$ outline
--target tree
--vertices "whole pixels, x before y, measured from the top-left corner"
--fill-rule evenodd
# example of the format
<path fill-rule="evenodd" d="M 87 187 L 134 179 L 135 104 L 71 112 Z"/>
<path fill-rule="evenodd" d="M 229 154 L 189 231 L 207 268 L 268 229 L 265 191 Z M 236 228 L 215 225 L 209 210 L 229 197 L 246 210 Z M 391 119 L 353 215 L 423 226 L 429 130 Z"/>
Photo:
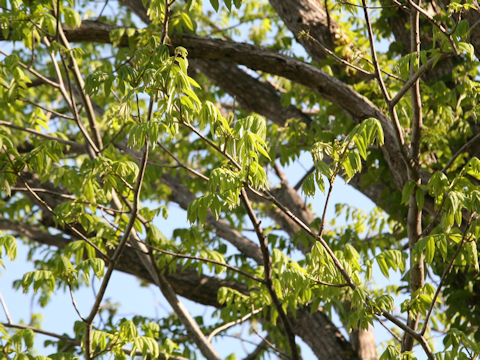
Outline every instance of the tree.
<path fill-rule="evenodd" d="M 71 324 L 72 336 L 52 334 L 52 359 L 130 357 L 220 359 L 208 336 L 247 320 L 268 335 L 247 358 L 275 357 L 299 359 L 302 352 L 295 340 L 301 338 L 319 359 L 378 359 L 372 324 L 389 327 L 392 337 L 384 345 L 382 359 L 415 358 L 413 351 L 429 359 L 472 359 L 479 355 L 479 272 L 477 243 L 480 230 L 480 179 L 478 107 L 479 5 L 474 0 L 419 0 L 369 1 L 263 0 L 157 1 L 124 0 L 88 11 L 88 1 L 3 1 L 1 5 L 0 123 L 1 253 L 15 259 L 17 240 L 29 245 L 36 270 L 25 274 L 14 286 L 22 290 L 35 289 L 44 304 L 54 292 L 75 290 L 98 278 L 101 284 L 88 312 Z M 105 323 L 97 321 L 112 272 L 123 271 L 158 287 L 174 311 L 171 317 L 159 319 L 110 317 Z M 346 214 L 347 226 L 327 225 L 326 214 L 338 176 L 371 199 L 379 207 L 367 216 L 347 205 L 335 205 L 337 215 Z M 31 338 L 41 327 L 16 324 L 9 320 L 0 325 L 3 357 L 35 360 Z M 191 226 L 176 229 L 172 238 L 163 236 L 158 218 L 167 217 L 171 203 L 185 209 Z M 179 296 L 218 309 L 216 323 L 207 325 L 192 317 Z M 314 163 L 297 184 L 291 184 L 282 168 L 310 152 Z M 380 287 L 371 279 L 376 265 L 387 279 L 395 271 L 402 275 L 400 283 Z M 311 203 L 323 192 L 323 211 L 315 215 Z M 398 311 L 393 309 L 394 299 L 401 294 L 406 297 Z M 333 322 L 331 314 L 338 313 L 341 323 Z M 343 336 L 338 327 L 348 328 L 349 336 Z M 444 346 L 432 341 L 439 334 Z M 46 257 L 38 250 L 50 249 Z"/>

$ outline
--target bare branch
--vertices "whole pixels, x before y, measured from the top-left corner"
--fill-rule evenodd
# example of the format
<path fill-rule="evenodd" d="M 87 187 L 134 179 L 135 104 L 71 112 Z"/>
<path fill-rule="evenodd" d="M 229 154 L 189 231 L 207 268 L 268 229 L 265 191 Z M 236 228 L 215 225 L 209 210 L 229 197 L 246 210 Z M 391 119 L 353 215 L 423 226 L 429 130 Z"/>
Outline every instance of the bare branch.
<path fill-rule="evenodd" d="M 195 260 L 220 266 L 233 271 L 244 276 L 253 280 L 260 283 L 264 283 L 264 280 L 248 273 L 234 266 L 214 260 L 202 257 L 178 253 L 167 250 L 162 249 L 149 245 L 147 247 L 157 252 L 175 257 L 180 258 Z"/>
<path fill-rule="evenodd" d="M 63 30 L 63 26 L 60 24 L 57 28 L 58 34 L 61 41 L 65 47 L 69 50 L 68 52 L 73 74 L 77 88 L 78 88 L 82 102 L 86 110 L 88 120 L 98 149 L 102 149 L 103 145 L 101 136 L 96 121 L 96 117 L 90 97 L 86 94 L 85 89 L 85 84 L 83 78 L 73 51 L 67 38 Z"/>
<path fill-rule="evenodd" d="M 413 252 L 414 246 L 420 239 L 422 232 L 422 209 L 419 208 L 416 198 L 416 190 L 410 195 L 407 219 L 407 232 L 409 240 L 410 260 L 410 293 L 412 294 L 423 286 L 424 282 L 424 258 L 423 254 L 416 257 Z M 409 179 L 417 184 L 421 184 L 421 180 L 418 175 L 421 134 L 421 129 L 423 121 L 422 116 L 422 102 L 420 94 L 420 85 L 418 77 L 410 89 L 412 109 L 412 135 L 410 152 L 410 156 L 415 165 L 413 169 L 408 170 Z M 419 12 L 410 12 L 411 53 L 416 54 L 416 59 L 410 60 L 410 77 L 413 78 L 415 74 L 415 63 L 420 63 L 420 44 L 419 21 Z M 416 331 L 419 324 L 420 314 L 413 316 L 409 311 L 407 323 L 412 330 Z M 411 351 L 413 347 L 413 337 L 405 334 L 402 345 L 402 351 Z"/>
<path fill-rule="evenodd" d="M 20 98 L 19 100 L 34 106 L 39 108 L 55 116 L 69 120 L 74 120 L 74 118 L 72 116 L 66 115 L 62 113 L 56 111 L 45 107 L 39 104 L 33 102 L 27 99 Z"/>
<path fill-rule="evenodd" d="M 380 66 L 378 60 L 374 42 L 374 37 L 369 16 L 368 10 L 366 7 L 366 1 L 362 0 L 362 2 L 369 38 L 372 59 L 375 69 L 377 79 L 382 93 L 387 104 L 390 104 L 390 96 L 388 92 L 382 77 L 381 72 Z M 389 112 L 394 124 L 395 134 L 397 139 L 400 152 L 407 167 L 410 165 L 410 162 L 404 146 L 405 141 L 404 140 L 403 130 L 400 124 L 396 111 L 395 107 L 389 105 Z"/>
<path fill-rule="evenodd" d="M 82 144 L 69 140 L 57 137 L 47 134 L 41 132 L 33 129 L 19 126 L 6 121 L 0 121 L 0 126 L 4 126 L 18 130 L 30 133 L 36 135 L 45 139 L 55 141 L 67 145 L 71 146 L 73 151 L 80 152 L 84 152 L 85 146 Z"/>
<path fill-rule="evenodd" d="M 459 52 L 451 34 L 447 31 L 441 23 L 436 20 L 426 11 L 413 0 L 408 0 L 408 2 L 412 8 L 414 8 L 416 12 L 420 13 L 421 14 L 438 28 L 448 39 L 454 51 L 455 55 L 459 55 Z"/>
<path fill-rule="evenodd" d="M 23 68 L 28 71 L 33 75 L 44 82 L 55 88 L 60 88 L 61 85 L 44 76 L 38 72 L 30 66 L 28 66 L 22 62 L 19 62 L 19 65 Z M 9 55 L 0 49 L 0 54 L 5 55 L 3 56 L 7 56 Z"/>
<path fill-rule="evenodd" d="M 470 237 L 467 237 L 467 232 L 471 222 L 473 218 L 473 214 L 469 220 L 465 227 L 465 230 L 463 234 L 462 239 L 450 261 L 444 271 L 441 277 L 440 282 L 438 285 L 431 303 L 426 316 L 422 330 L 420 332 L 421 335 L 424 335 L 427 329 L 432 313 L 437 301 L 439 295 L 442 290 L 444 284 L 447 276 L 450 272 L 453 266 L 454 262 L 461 250 L 464 244 L 469 241 L 476 241 Z"/>
<path fill-rule="evenodd" d="M 480 133 L 478 133 L 474 136 L 468 141 L 461 146 L 448 162 L 444 167 L 442 170 L 442 172 L 446 173 L 447 171 L 458 157 L 459 156 L 480 139 Z"/>
<path fill-rule="evenodd" d="M 0 302 L 4 311 L 6 317 L 8 322 L 8 324 L 13 324 L 13 322 L 8 310 L 7 304 L 6 303 L 1 292 L 0 293 Z"/>
<path fill-rule="evenodd" d="M 244 322 L 254 315 L 262 311 L 264 309 L 262 308 L 258 308 L 260 309 L 255 309 L 251 312 L 238 319 L 235 320 L 224 324 L 218 327 L 211 332 L 207 338 L 210 343 L 214 336 L 215 336 L 221 332 L 233 326 L 240 324 Z"/>
<path fill-rule="evenodd" d="M 241 194 L 241 198 L 248 215 L 255 229 L 261 248 L 263 257 L 265 284 L 269 292 L 276 309 L 282 321 L 286 333 L 290 348 L 291 355 L 294 360 L 298 360 L 299 356 L 295 341 L 295 335 L 289 320 L 275 291 L 272 280 L 272 272 L 271 263 L 267 241 L 260 223 L 257 219 L 249 200 L 246 191 L 242 187 Z"/>
<path fill-rule="evenodd" d="M 87 318 L 86 318 L 85 341 L 85 350 L 87 359 L 90 359 L 92 355 L 91 342 L 91 337 L 92 323 L 95 317 L 98 312 L 104 295 L 114 269 L 129 238 L 138 214 L 138 210 L 140 199 L 140 193 L 146 169 L 149 152 L 149 144 L 147 139 L 144 148 L 143 155 L 141 164 L 137 178 L 133 196 L 133 206 L 130 218 L 123 235 L 113 255 L 110 259 L 107 271 L 104 276 L 95 301 Z"/>

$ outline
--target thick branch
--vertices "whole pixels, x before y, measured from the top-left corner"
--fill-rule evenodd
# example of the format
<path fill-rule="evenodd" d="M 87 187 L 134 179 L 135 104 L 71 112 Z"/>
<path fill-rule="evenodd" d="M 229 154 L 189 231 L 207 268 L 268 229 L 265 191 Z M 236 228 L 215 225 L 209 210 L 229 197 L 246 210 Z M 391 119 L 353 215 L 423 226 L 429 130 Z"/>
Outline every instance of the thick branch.
<path fill-rule="evenodd" d="M 280 98 L 273 86 L 265 82 L 261 82 L 246 73 L 233 64 L 224 62 L 197 59 L 191 63 L 199 69 L 219 86 L 223 89 L 231 94 L 243 109 L 261 114 L 273 122 L 281 126 L 285 125 L 286 121 L 292 118 L 298 119 L 309 125 L 312 119 L 299 109 L 292 105 L 286 107 L 282 105 Z"/>

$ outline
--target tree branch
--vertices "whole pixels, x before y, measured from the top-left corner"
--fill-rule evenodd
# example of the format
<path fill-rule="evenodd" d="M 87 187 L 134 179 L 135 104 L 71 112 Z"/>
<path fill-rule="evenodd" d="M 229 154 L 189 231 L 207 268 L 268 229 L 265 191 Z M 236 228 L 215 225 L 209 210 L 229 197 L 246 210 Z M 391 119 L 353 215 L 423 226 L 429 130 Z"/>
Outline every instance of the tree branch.
<path fill-rule="evenodd" d="M 290 352 L 293 359 L 298 360 L 299 356 L 295 340 L 295 335 L 289 320 L 285 312 L 284 312 L 282 304 L 275 291 L 272 280 L 272 272 L 271 263 L 267 241 L 260 223 L 257 219 L 249 200 L 246 191 L 242 187 L 241 194 L 241 198 L 248 215 L 255 229 L 260 245 L 262 251 L 264 268 L 264 281 L 270 295 L 277 311 L 282 321 L 290 347 Z"/>
<path fill-rule="evenodd" d="M 78 152 L 84 152 L 86 147 L 82 144 L 69 140 L 60 138 L 47 134 L 41 132 L 30 128 L 27 128 L 13 124 L 9 122 L 0 120 L 0 126 L 5 126 L 14 129 L 29 133 L 36 135 L 45 139 L 55 141 L 67 145 L 71 146 L 72 150 Z"/>
<path fill-rule="evenodd" d="M 113 255 L 110 259 L 108 267 L 103 279 L 94 303 L 88 316 L 86 319 L 85 342 L 85 348 L 87 360 L 91 358 L 92 353 L 91 344 L 91 333 L 93 320 L 98 312 L 104 295 L 114 269 L 119 258 L 129 238 L 138 214 L 138 210 L 140 199 L 140 193 L 146 169 L 149 151 L 149 144 L 147 139 L 145 146 L 141 164 L 137 178 L 133 196 L 133 205 L 130 218 L 123 235 Z"/>
<path fill-rule="evenodd" d="M 410 195 L 407 219 L 407 232 L 409 240 L 410 260 L 410 290 L 411 296 L 424 285 L 424 257 L 422 253 L 418 258 L 414 255 L 414 246 L 420 240 L 422 232 L 422 211 L 417 204 L 416 193 L 420 189 L 415 187 L 415 191 Z M 412 136 L 411 141 L 410 156 L 414 164 L 414 168 L 409 170 L 409 179 L 419 185 L 422 184 L 418 174 L 422 121 L 422 102 L 420 94 L 420 85 L 418 77 L 410 89 L 412 109 Z M 410 77 L 413 78 L 415 74 L 415 63 L 420 64 L 420 45 L 419 22 L 419 13 L 414 11 L 410 13 L 411 52 L 416 54 L 416 59 L 410 61 Z M 416 331 L 419 324 L 420 314 L 413 316 L 409 311 L 407 323 L 412 330 Z M 413 337 L 405 334 L 402 345 L 402 351 L 411 351 L 413 347 Z"/>

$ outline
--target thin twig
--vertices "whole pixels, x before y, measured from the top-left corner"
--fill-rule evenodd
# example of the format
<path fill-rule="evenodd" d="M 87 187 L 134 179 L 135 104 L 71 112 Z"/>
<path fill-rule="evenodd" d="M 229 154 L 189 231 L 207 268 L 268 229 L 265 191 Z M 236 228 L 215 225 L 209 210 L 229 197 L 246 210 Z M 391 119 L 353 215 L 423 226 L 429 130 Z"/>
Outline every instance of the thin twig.
<path fill-rule="evenodd" d="M 400 343 L 403 340 L 400 337 L 389 328 L 386 325 L 378 316 L 375 316 L 376 321 L 378 321 L 382 327 L 384 327 L 392 336 L 394 338 Z"/>
<path fill-rule="evenodd" d="M 39 73 L 30 66 L 27 65 L 20 61 L 17 63 L 23 68 L 28 71 L 36 77 L 41 80 L 55 88 L 60 88 L 60 84 L 53 81 Z M 7 56 L 9 55 L 0 49 L 0 54 L 5 55 L 3 56 Z"/>
<path fill-rule="evenodd" d="M 293 188 L 297 191 L 299 190 L 303 183 L 309 175 L 313 173 L 315 170 L 315 165 L 313 165 L 304 175 L 295 185 Z"/>
<path fill-rule="evenodd" d="M 81 232 L 69 223 L 65 223 L 66 226 L 83 240 L 93 247 L 104 260 L 108 260 L 108 256 L 97 246 L 93 243 Z M 23 178 L 20 173 L 18 175 L 22 180 L 27 190 L 45 209 L 50 213 L 55 216 L 56 216 L 54 211 L 47 202 L 42 199 L 28 184 Z"/>
<path fill-rule="evenodd" d="M 203 257 L 196 256 L 178 253 L 156 247 L 149 244 L 146 244 L 147 247 L 155 251 L 168 255 L 175 257 L 194 260 L 209 263 L 220 266 L 238 273 L 242 275 L 260 283 L 266 283 L 263 279 L 250 274 L 234 266 L 214 260 Z"/>
<path fill-rule="evenodd" d="M 161 43 L 164 44 L 166 43 L 166 39 L 168 34 L 168 28 L 170 17 L 170 5 L 168 0 L 165 0 L 165 10 L 163 22 L 162 27 L 161 39 Z"/>
<path fill-rule="evenodd" d="M 391 0 L 396 6 L 405 11 L 408 12 L 411 10 L 403 4 L 401 3 L 397 0 Z"/>
<path fill-rule="evenodd" d="M 108 4 L 109 0 L 105 0 L 105 2 L 100 12 L 99 11 L 99 15 L 97 17 L 97 21 L 99 21 L 99 20 L 103 14 L 104 11 Z"/>
<path fill-rule="evenodd" d="M 62 335 L 48 331 L 36 328 L 32 326 L 22 324 L 10 323 L 0 323 L 4 326 L 8 328 L 13 328 L 17 329 L 30 330 L 36 333 L 56 338 L 60 340 L 63 340 L 68 342 L 76 346 L 80 345 L 80 340 L 74 339 L 64 335 Z"/>
<path fill-rule="evenodd" d="M 330 178 L 329 178 L 328 182 L 329 186 L 325 202 L 321 220 L 320 228 L 318 233 L 318 237 L 322 237 L 324 232 L 326 220 L 326 214 L 328 207 L 329 201 L 332 193 L 334 180 L 334 177 Z"/>
<path fill-rule="evenodd" d="M 399 5 L 383 5 L 379 6 L 367 6 L 368 9 L 379 9 L 394 8 L 395 6 L 395 8 Z M 339 0 L 336 1 L 341 4 L 348 5 L 356 7 L 364 7 L 364 6 L 347 1 Z"/>
<path fill-rule="evenodd" d="M 89 154 L 91 158 L 96 158 L 100 152 L 100 148 L 99 148 L 97 143 L 95 143 L 88 133 L 88 131 L 83 124 L 82 120 L 79 113 L 75 99 L 74 93 L 74 89 L 71 82 L 69 72 L 69 68 L 66 63 L 64 58 L 61 53 L 59 54 L 66 78 L 66 82 L 70 96 L 71 101 L 72 103 L 72 107 L 75 120 L 79 128 L 87 141 L 88 144 L 90 144 Z"/>
<path fill-rule="evenodd" d="M 383 69 L 381 69 L 381 72 L 388 76 L 394 79 L 404 83 L 407 81 L 399 76 L 387 71 Z M 362 55 L 361 59 L 367 62 L 373 66 L 373 62 L 369 59 L 363 56 Z"/>
<path fill-rule="evenodd" d="M 389 106 L 394 107 L 400 100 L 405 94 L 432 65 L 439 59 L 435 57 L 430 59 L 423 65 L 422 65 L 414 75 L 411 75 L 404 85 L 392 99 L 389 103 Z M 439 55 L 442 60 L 447 55 Z"/>
<path fill-rule="evenodd" d="M 327 282 L 326 282 L 319 280 L 308 278 L 311 280 L 315 282 L 317 286 L 318 285 L 332 287 L 338 288 L 349 287 L 350 287 L 350 284 L 345 283 L 341 284 L 335 284 Z"/>
<path fill-rule="evenodd" d="M 382 77 L 374 42 L 374 37 L 370 20 L 367 7 L 365 0 L 362 0 L 362 5 L 367 26 L 367 30 L 368 32 L 372 59 L 375 70 L 375 74 L 381 90 L 384 97 L 388 104 L 389 100 L 390 102 L 390 97 Z"/>
<path fill-rule="evenodd" d="M 241 360 L 255 360 L 259 358 L 260 358 L 261 353 L 265 351 L 267 347 L 268 346 L 266 342 L 262 340 L 255 348 L 253 351 L 252 351 L 244 358 Z M 244 342 L 243 340 L 242 338 L 242 342 Z"/>
<path fill-rule="evenodd" d="M 409 199 L 407 219 L 407 232 L 409 241 L 410 263 L 410 281 L 409 286 L 411 295 L 424 286 L 424 257 L 422 253 L 418 257 L 414 256 L 414 245 L 421 239 L 422 229 L 422 209 L 419 208 L 416 198 L 416 192 L 412 192 Z M 422 121 L 422 103 L 421 99 L 419 78 L 417 78 L 410 89 L 410 94 L 412 110 L 412 116 L 410 157 L 413 162 L 414 166 L 408 170 L 408 179 L 419 185 L 421 182 L 419 175 L 419 161 Z M 420 45 L 419 12 L 412 11 L 410 14 L 410 41 L 411 53 L 417 56 L 410 58 L 410 78 L 413 78 L 415 74 L 415 62 L 420 63 Z M 416 332 L 419 322 L 420 314 L 415 315 L 408 311 L 407 325 Z M 406 333 L 405 334 L 402 345 L 402 352 L 411 351 L 414 344 L 413 337 Z"/>
<path fill-rule="evenodd" d="M 190 172 L 194 175 L 200 178 L 205 181 L 209 181 L 209 178 L 196 170 L 186 165 L 176 156 L 171 152 L 162 144 L 158 141 L 157 140 L 157 145 L 163 150 L 171 157 L 175 160 L 180 167 Z"/>
<path fill-rule="evenodd" d="M 101 210 L 111 214 L 118 213 L 127 213 L 127 211 L 117 210 L 118 209 L 113 209 L 104 205 L 88 202 L 90 201 L 80 201 L 76 196 L 55 191 L 43 188 L 30 188 L 37 193 L 47 193 L 62 198 L 76 201 L 78 203 L 96 207 Z M 11 191 L 29 192 L 29 188 L 13 186 L 9 189 L 13 190 Z"/>
<path fill-rule="evenodd" d="M 356 285 L 343 267 L 338 259 L 323 238 L 314 233 L 304 222 L 297 217 L 285 206 L 274 197 L 269 191 L 265 191 L 265 195 L 261 193 L 250 187 L 248 187 L 250 191 L 254 192 L 257 195 L 268 201 L 272 202 L 284 213 L 312 238 L 317 241 L 319 241 L 322 246 L 327 252 L 330 257 L 334 263 L 336 268 L 338 269 L 351 288 L 354 289 L 357 287 Z"/>
<path fill-rule="evenodd" d="M 8 310 L 8 308 L 1 292 L 0 293 L 0 301 L 8 322 L 9 324 L 13 324 L 13 322 Z"/>
<path fill-rule="evenodd" d="M 39 104 L 33 102 L 27 99 L 21 98 L 17 99 L 21 101 L 31 105 L 39 108 L 58 117 L 63 118 L 69 120 L 74 120 L 74 117 L 67 115 L 61 113 L 43 106 Z"/>
<path fill-rule="evenodd" d="M 35 333 L 55 338 L 66 342 L 74 346 L 80 346 L 81 342 L 80 340 L 48 331 L 31 326 L 22 324 L 10 323 L 0 323 L 2 326 L 9 328 L 25 330 L 30 330 Z M 131 348 L 122 347 L 122 350 L 125 354 L 130 355 L 133 353 Z M 187 360 L 187 358 L 177 356 L 173 356 L 168 359 L 177 360 Z M 138 351 L 134 354 L 138 356 L 143 356 L 143 353 L 141 351 L 137 350 Z M 161 356 L 159 359 L 163 359 Z"/>
<path fill-rule="evenodd" d="M 85 108 L 89 124 L 98 149 L 103 149 L 102 139 L 96 121 L 96 117 L 90 97 L 86 94 L 85 89 L 85 84 L 72 49 L 69 42 L 66 37 L 63 30 L 62 26 L 59 26 L 58 31 L 61 41 L 68 51 L 70 62 L 72 66 L 72 71 L 78 90 L 80 93 L 80 97 Z"/>
<path fill-rule="evenodd" d="M 446 173 L 458 156 L 462 154 L 465 150 L 466 149 L 471 146 L 480 139 L 480 133 L 478 133 L 467 142 L 463 144 L 460 148 L 453 156 L 445 166 L 442 170 L 443 173 Z"/>
<path fill-rule="evenodd" d="M 346 66 L 346 67 L 350 67 L 356 70 L 361 73 L 370 77 L 374 77 L 375 75 L 366 70 L 347 61 L 343 59 L 338 56 L 332 51 L 323 45 L 323 44 L 308 33 L 306 32 L 301 32 L 299 35 L 300 38 L 303 37 L 307 38 L 308 40 L 313 42 L 315 45 L 317 47 L 328 56 L 330 56 L 338 62 Z"/>
<path fill-rule="evenodd" d="M 86 321 L 84 317 L 82 316 L 80 311 L 77 305 L 76 301 L 74 297 L 73 291 L 71 286 L 70 281 L 67 281 L 68 286 L 71 299 L 73 307 L 80 319 L 84 322 Z"/>
<path fill-rule="evenodd" d="M 458 246 L 456 251 L 443 273 L 439 284 L 434 295 L 433 299 L 431 303 L 425 319 L 424 326 L 420 332 L 421 336 L 425 334 L 427 327 L 437 300 L 442 288 L 447 276 L 450 272 L 453 266 L 454 262 L 456 258 L 460 252 L 463 246 L 467 241 L 471 241 L 471 238 L 467 239 L 466 233 L 473 217 L 471 216 L 467 225 L 466 225 L 462 240 Z"/>
<path fill-rule="evenodd" d="M 264 307 L 260 307 L 262 308 L 256 309 L 240 318 L 230 322 L 224 324 L 218 327 L 211 332 L 207 338 L 208 342 L 209 341 L 210 343 L 214 336 L 215 336 L 219 333 L 231 327 L 239 324 L 244 322 L 254 315 L 262 311 Z"/>
<path fill-rule="evenodd" d="M 346 272 L 338 259 L 323 238 L 314 233 L 310 228 L 299 219 L 286 207 L 282 204 L 272 195 L 267 191 L 265 195 L 249 187 L 249 190 L 264 199 L 272 202 L 304 231 L 315 240 L 319 241 L 322 246 L 325 249 L 337 268 L 347 282 L 349 287 L 354 290 L 357 286 Z M 422 335 L 418 334 L 407 325 L 397 319 L 386 310 L 382 310 L 381 314 L 401 329 L 414 337 L 420 344 L 425 351 L 429 359 L 429 360 L 433 360 L 434 358 L 428 344 Z"/>
<path fill-rule="evenodd" d="M 220 360 L 220 357 L 208 341 L 195 320 L 191 315 L 186 307 L 178 298 L 178 297 L 167 278 L 161 273 L 154 258 L 152 251 L 149 251 L 150 260 L 155 272 L 155 281 L 164 296 L 172 307 L 175 313 L 181 322 L 186 327 L 187 332 L 198 347 L 203 356 L 208 360 Z"/>
<path fill-rule="evenodd" d="M 265 284 L 277 311 L 282 321 L 287 337 L 292 358 L 296 360 L 300 359 L 295 341 L 295 336 L 293 329 L 273 286 L 271 261 L 269 253 L 267 241 L 262 228 L 255 214 L 251 205 L 247 193 L 243 187 L 241 190 L 241 198 L 247 213 L 255 229 L 260 245 L 263 257 Z"/>
<path fill-rule="evenodd" d="M 435 357 L 426 340 L 423 335 L 421 335 L 416 332 L 388 312 L 384 310 L 382 310 L 381 314 L 387 319 L 391 322 L 398 326 L 401 329 L 408 333 L 418 341 L 424 350 L 429 360 L 435 360 Z"/>
<path fill-rule="evenodd" d="M 279 355 L 279 357 L 285 360 L 290 360 L 290 357 L 285 353 L 280 350 L 270 341 L 266 338 L 259 334 L 256 330 L 252 328 L 252 331 L 266 344 L 274 351 Z"/>
<path fill-rule="evenodd" d="M 0 126 L 5 126 L 14 129 L 33 134 L 43 138 L 65 144 L 71 146 L 74 150 L 79 151 L 83 150 L 85 147 L 84 145 L 70 140 L 60 138 L 47 134 L 38 131 L 30 128 L 27 128 L 20 126 L 14 124 L 9 122 L 0 120 Z"/>
<path fill-rule="evenodd" d="M 390 104 L 390 95 L 389 95 L 381 74 L 381 71 L 376 52 L 374 40 L 374 36 L 372 28 L 368 11 L 366 7 L 366 1 L 362 0 L 363 9 L 368 31 L 370 46 L 372 59 L 376 74 L 379 85 L 382 93 L 387 104 Z M 389 111 L 394 124 L 395 132 L 398 141 L 401 153 L 407 166 L 410 166 L 410 162 L 408 156 L 404 147 L 404 143 L 405 143 L 402 129 L 395 107 L 388 105 Z"/>
<path fill-rule="evenodd" d="M 141 163 L 134 190 L 133 198 L 133 202 L 131 214 L 129 221 L 124 231 L 123 236 L 118 245 L 112 257 L 109 262 L 108 268 L 100 286 L 97 296 L 90 312 L 86 319 L 85 340 L 85 348 L 87 360 L 91 359 L 92 352 L 91 345 L 91 333 L 93 320 L 98 312 L 113 271 L 128 240 L 138 215 L 138 209 L 140 201 L 140 194 L 146 169 L 149 152 L 149 144 L 147 139 L 145 144 Z"/>
<path fill-rule="evenodd" d="M 408 3 L 419 13 L 420 13 L 425 17 L 432 23 L 446 36 L 450 43 L 454 51 L 455 55 L 459 55 L 459 52 L 451 34 L 445 29 L 443 25 L 432 17 L 428 12 L 423 9 L 413 1 L 412 0 L 408 0 Z"/>
<path fill-rule="evenodd" d="M 241 170 L 242 168 L 235 159 L 226 152 L 224 151 L 218 146 L 209 139 L 207 138 L 193 126 L 190 124 L 182 120 L 182 124 L 191 130 L 210 146 L 225 157 L 236 167 Z"/>
<path fill-rule="evenodd" d="M 76 107 L 76 105 L 71 92 L 70 97 L 66 90 L 65 83 L 64 83 L 62 74 L 55 55 L 50 49 L 48 52 L 52 62 L 57 78 L 59 82 L 59 89 L 65 102 L 66 102 L 72 113 L 78 126 L 88 145 L 87 149 L 90 156 L 94 158 L 98 151 L 97 147 L 90 137 L 88 133 L 82 123 Z M 49 40 L 45 37 L 42 40 L 49 49 L 51 45 Z M 66 74 L 68 77 L 68 70 Z M 63 61 L 63 57 L 61 56 L 61 57 Z"/>

